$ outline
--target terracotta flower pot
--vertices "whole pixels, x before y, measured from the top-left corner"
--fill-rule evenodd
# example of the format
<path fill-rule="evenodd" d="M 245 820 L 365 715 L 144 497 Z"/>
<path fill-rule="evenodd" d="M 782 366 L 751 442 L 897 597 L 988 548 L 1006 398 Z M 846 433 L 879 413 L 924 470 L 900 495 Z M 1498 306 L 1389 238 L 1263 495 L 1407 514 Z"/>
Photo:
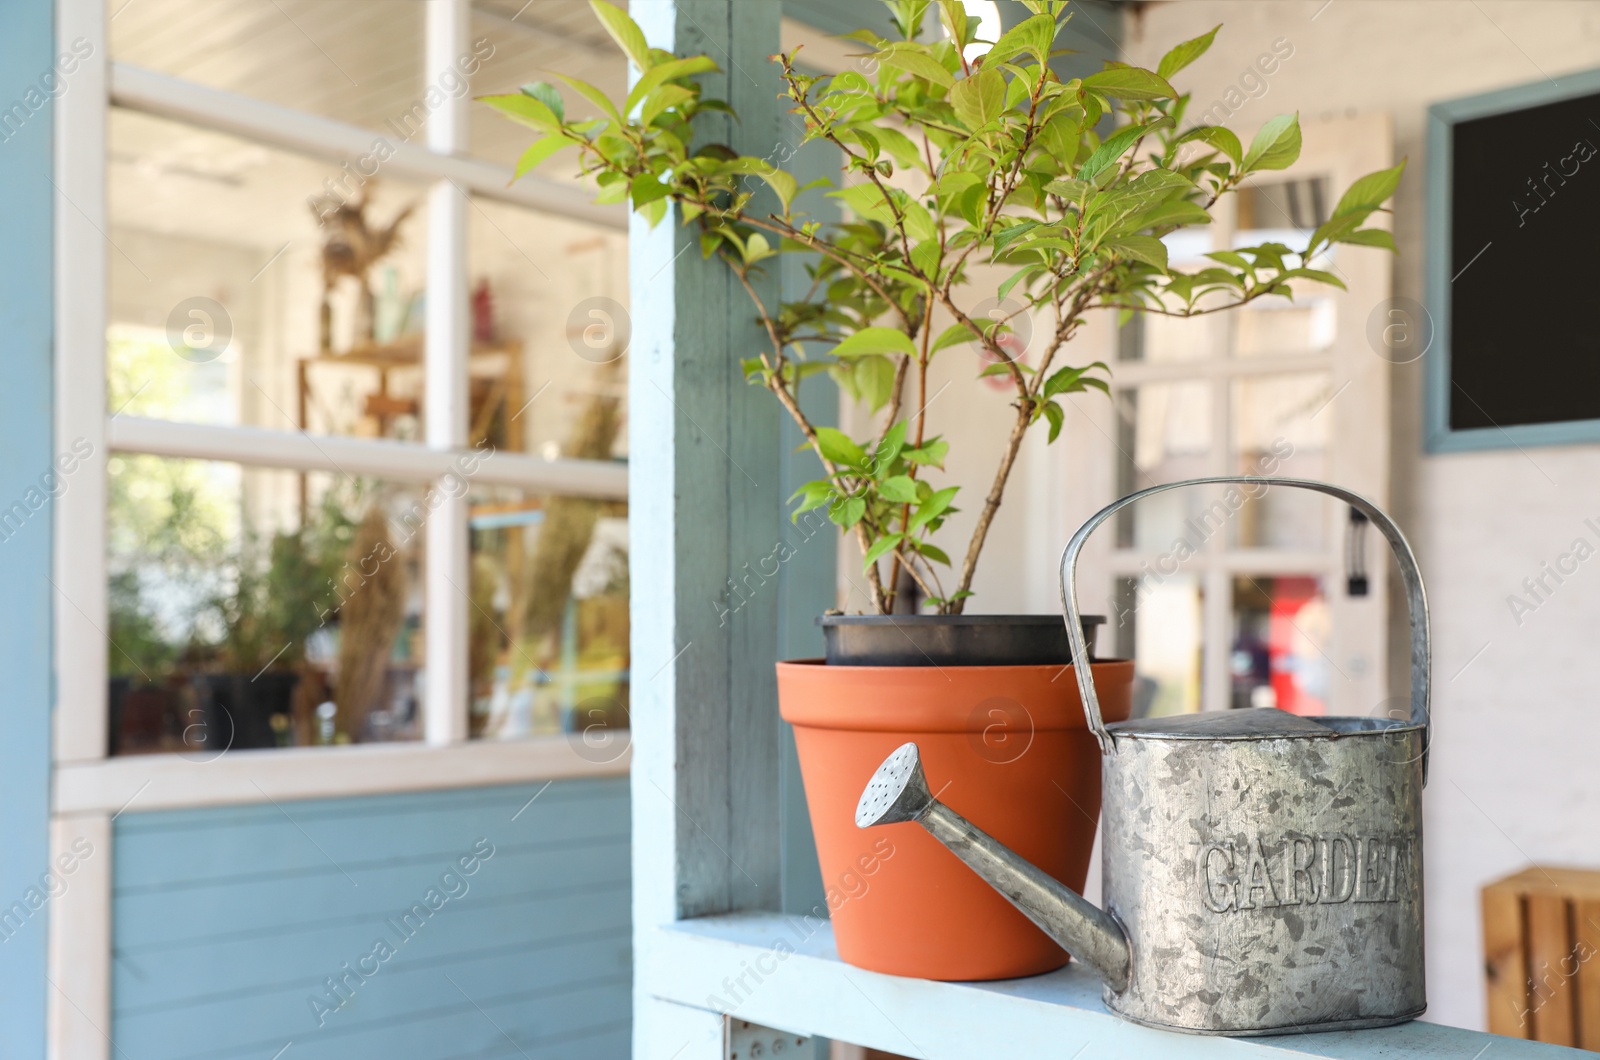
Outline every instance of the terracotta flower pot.
<path fill-rule="evenodd" d="M 910 823 L 862 831 L 854 824 L 854 809 L 865 784 L 888 753 L 909 740 L 917 743 L 939 799 L 1071 888 L 1082 889 L 1098 822 L 1101 791 L 1099 749 L 1087 729 L 1074 675 L 1061 665 L 888 667 L 828 666 L 817 660 L 777 664 L 781 715 L 794 726 L 803 780 L 839 954 L 850 964 L 885 973 L 942 980 L 989 980 L 1038 974 L 1066 964 L 1066 953 L 920 827 Z M 1129 712 L 1133 665 L 1126 660 L 1092 664 L 1096 687 L 1107 720 L 1122 720 Z"/>

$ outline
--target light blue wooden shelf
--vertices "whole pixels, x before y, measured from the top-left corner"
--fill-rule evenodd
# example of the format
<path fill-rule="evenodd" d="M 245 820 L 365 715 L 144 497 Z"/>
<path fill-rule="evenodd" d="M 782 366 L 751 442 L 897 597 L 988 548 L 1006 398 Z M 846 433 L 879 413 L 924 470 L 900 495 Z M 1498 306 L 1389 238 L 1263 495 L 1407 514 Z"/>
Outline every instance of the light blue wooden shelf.
<path fill-rule="evenodd" d="M 639 954 L 638 985 L 660 999 L 702 1009 L 719 1007 L 712 999 L 728 1001 L 733 1017 L 772 1028 L 869 1046 L 924 1060 L 989 1060 L 1000 1056 L 1095 1060 L 1150 1060 L 1154 1058 L 1296 1056 L 1398 1060 L 1577 1060 L 1591 1053 L 1418 1021 L 1376 1030 L 1250 1038 L 1226 1038 L 1185 1035 L 1139 1027 L 1113 1016 L 1101 1005 L 1099 981 L 1076 964 L 1049 974 L 1024 979 L 983 983 L 936 982 L 877 974 L 846 965 L 838 958 L 830 926 L 779 914 L 749 913 L 686 920 L 658 930 Z M 736 1001 L 726 982 L 743 974 L 749 987 Z"/>

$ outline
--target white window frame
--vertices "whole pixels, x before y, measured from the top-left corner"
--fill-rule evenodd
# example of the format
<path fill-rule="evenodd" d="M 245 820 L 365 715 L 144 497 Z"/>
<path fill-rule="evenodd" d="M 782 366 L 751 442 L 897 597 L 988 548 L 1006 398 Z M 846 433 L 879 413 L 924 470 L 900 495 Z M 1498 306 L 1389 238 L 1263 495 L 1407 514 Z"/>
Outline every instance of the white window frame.
<path fill-rule="evenodd" d="M 466 377 L 469 328 L 467 233 L 472 196 L 626 232 L 624 209 L 594 205 L 581 189 L 531 176 L 512 185 L 510 169 L 466 156 L 469 98 L 452 99 L 430 115 L 425 143 L 397 142 L 374 131 L 110 60 L 105 0 L 57 0 L 57 41 L 90 41 L 93 52 L 55 104 L 55 443 L 58 453 L 87 441 L 93 454 L 55 502 L 53 536 L 55 712 L 51 860 L 83 836 L 104 854 L 86 861 L 50 920 L 50 1056 L 96 1059 L 110 1057 L 110 912 L 112 823 L 119 813 L 626 774 L 631 754 L 607 763 L 589 762 L 561 735 L 506 742 L 468 740 L 467 635 L 470 600 L 463 594 L 469 558 L 466 500 L 451 498 L 430 516 L 424 587 L 427 602 L 424 736 L 422 742 L 231 752 L 203 765 L 176 754 L 108 757 L 106 457 L 112 451 L 225 461 L 297 471 L 340 471 L 417 484 L 432 484 L 469 450 Z M 422 443 L 311 435 L 302 432 L 182 423 L 108 414 L 106 379 L 108 232 L 106 130 L 112 104 L 340 164 L 366 156 L 380 137 L 393 149 L 385 171 L 429 185 L 427 276 L 430 309 L 425 334 L 426 437 Z M 501 452 L 479 463 L 474 480 L 534 492 L 626 500 L 628 472 L 622 464 Z M 443 70 L 470 49 L 470 0 L 427 0 L 425 71 Z"/>

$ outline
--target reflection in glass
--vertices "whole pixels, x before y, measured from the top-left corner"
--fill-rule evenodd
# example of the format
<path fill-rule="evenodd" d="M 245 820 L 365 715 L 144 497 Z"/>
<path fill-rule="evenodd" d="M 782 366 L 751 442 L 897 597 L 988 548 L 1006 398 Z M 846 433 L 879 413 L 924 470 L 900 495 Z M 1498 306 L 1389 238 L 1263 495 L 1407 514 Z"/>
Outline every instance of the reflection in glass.
<path fill-rule="evenodd" d="M 430 511 L 424 489 L 324 474 L 255 469 L 227 463 L 117 453 L 108 461 L 109 691 L 111 754 L 175 751 L 210 757 L 234 749 L 413 739 L 420 733 L 423 535 Z"/>
<path fill-rule="evenodd" d="M 109 117 L 109 296 L 108 411 L 186 421 L 374 437 L 419 438 L 426 229 L 425 189 L 383 176 L 364 181 L 335 165 L 115 107 Z"/>
<path fill-rule="evenodd" d="M 626 503 L 563 497 L 532 497 L 508 489 L 475 490 L 471 498 L 472 586 L 473 608 L 470 637 L 471 735 L 480 739 L 511 739 L 561 732 L 573 733 L 589 749 L 604 754 L 603 730 L 628 728 L 629 688 L 629 578 Z"/>
<path fill-rule="evenodd" d="M 1326 410 L 1334 395 L 1329 374 L 1321 371 L 1288 375 L 1253 376 L 1236 379 L 1232 385 L 1233 460 L 1236 474 L 1279 475 L 1322 480 L 1327 477 L 1328 427 L 1334 417 Z M 1309 550 L 1320 549 L 1326 540 L 1332 501 L 1324 495 L 1301 489 L 1272 488 L 1247 500 L 1233 521 L 1233 546 Z"/>
<path fill-rule="evenodd" d="M 1132 717 L 1149 717 L 1194 712 L 1201 708 L 1201 647 L 1203 591 L 1197 576 L 1181 573 L 1165 577 L 1150 573 L 1118 579 L 1113 633 L 1119 655 L 1134 658 L 1136 670 Z"/>
<path fill-rule="evenodd" d="M 1300 715 L 1326 715 L 1330 692 L 1331 664 L 1326 653 L 1331 633 L 1329 610 L 1319 578 L 1312 576 L 1260 576 L 1235 576 L 1233 584 L 1233 637 L 1230 655 L 1231 704 L 1234 708 L 1274 707 Z"/>
<path fill-rule="evenodd" d="M 466 81 L 447 70 L 434 71 L 425 84 L 423 60 L 424 4 L 416 2 L 373 3 L 369 0 L 207 0 L 203 5 L 187 0 L 108 0 L 107 11 L 112 58 L 211 87 L 372 129 L 398 139 L 440 105 L 445 95 L 466 94 Z M 475 70 L 470 52 L 461 67 Z"/>
<path fill-rule="evenodd" d="M 618 430 L 605 447 L 583 443 L 576 434 L 587 411 L 602 399 L 618 418 L 626 415 L 626 355 L 631 335 L 628 301 L 626 234 L 474 197 L 469 214 L 468 268 L 471 279 L 475 354 L 472 359 L 474 407 L 488 411 L 482 427 L 500 447 L 554 457 L 625 458 L 626 430 Z M 496 386 L 508 390 L 503 400 L 495 395 Z"/>
<path fill-rule="evenodd" d="M 1337 334 L 1337 304 L 1333 298 L 1298 292 L 1295 301 L 1277 297 L 1266 298 L 1237 310 L 1232 322 L 1234 327 L 1234 354 L 1239 357 L 1289 356 L 1321 353 L 1331 349 Z"/>
<path fill-rule="evenodd" d="M 1199 380 L 1170 383 L 1154 383 L 1118 391 L 1118 493 L 1122 496 L 1153 484 L 1197 477 L 1209 472 L 1212 441 L 1211 384 Z M 1122 510 L 1117 516 L 1118 546 L 1145 549 L 1164 549 L 1186 532 L 1185 523 L 1209 503 L 1209 494 L 1203 489 L 1183 489 L 1157 495 Z"/>

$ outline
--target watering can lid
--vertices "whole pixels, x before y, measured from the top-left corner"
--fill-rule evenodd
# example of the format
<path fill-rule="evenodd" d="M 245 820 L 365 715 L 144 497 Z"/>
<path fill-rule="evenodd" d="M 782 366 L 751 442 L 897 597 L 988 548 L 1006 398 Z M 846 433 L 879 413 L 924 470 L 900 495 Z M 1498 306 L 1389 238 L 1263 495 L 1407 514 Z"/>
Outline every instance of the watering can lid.
<path fill-rule="evenodd" d="M 1108 730 L 1118 736 L 1188 739 L 1233 739 L 1238 740 L 1307 737 L 1332 737 L 1339 734 L 1335 730 L 1310 718 L 1291 714 L 1274 707 L 1221 710 L 1140 719 L 1110 724 Z"/>

